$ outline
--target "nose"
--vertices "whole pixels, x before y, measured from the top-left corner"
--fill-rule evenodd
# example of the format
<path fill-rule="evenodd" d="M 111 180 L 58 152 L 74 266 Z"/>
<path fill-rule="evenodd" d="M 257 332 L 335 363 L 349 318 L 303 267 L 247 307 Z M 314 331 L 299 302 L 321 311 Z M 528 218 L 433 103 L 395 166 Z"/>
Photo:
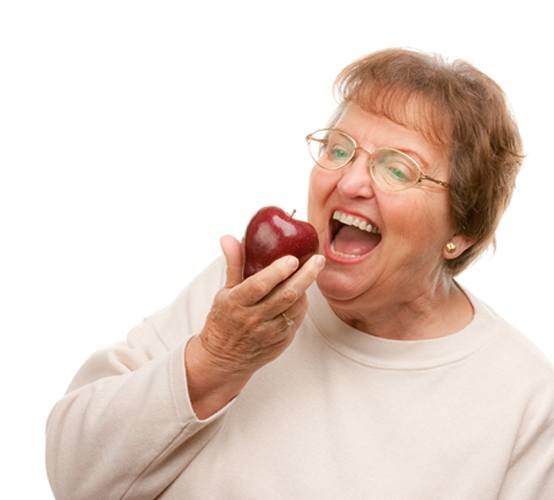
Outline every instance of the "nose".
<path fill-rule="evenodd" d="M 371 159 L 369 153 L 363 149 L 359 148 L 351 162 L 342 169 L 342 175 L 337 185 L 339 192 L 347 197 L 352 198 L 362 197 L 363 198 L 372 198 L 374 194 L 373 178 L 372 180 L 369 169 Z"/>

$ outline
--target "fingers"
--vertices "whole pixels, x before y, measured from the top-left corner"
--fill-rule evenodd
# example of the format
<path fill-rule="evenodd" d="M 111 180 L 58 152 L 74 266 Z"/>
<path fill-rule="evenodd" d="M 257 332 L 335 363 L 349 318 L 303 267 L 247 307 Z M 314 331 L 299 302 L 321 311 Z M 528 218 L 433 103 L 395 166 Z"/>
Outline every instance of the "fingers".
<path fill-rule="evenodd" d="M 291 277 L 276 287 L 267 297 L 265 301 L 265 314 L 270 317 L 276 317 L 285 311 L 288 318 L 290 316 L 287 310 L 297 302 L 299 298 L 303 296 L 306 291 L 313 282 L 324 267 L 325 259 L 321 256 L 316 255 L 311 258 Z"/>
<path fill-rule="evenodd" d="M 282 323 L 282 327 L 287 329 L 293 327 L 298 327 L 302 321 L 306 312 L 308 307 L 308 303 L 306 294 L 304 293 L 291 307 L 284 311 L 274 318 Z"/>
<path fill-rule="evenodd" d="M 225 287 L 228 288 L 232 288 L 242 282 L 242 266 L 243 255 L 241 245 L 232 235 L 225 235 L 220 240 L 220 245 L 225 257 L 227 266 L 226 282 Z"/>
<path fill-rule="evenodd" d="M 254 305 L 260 301 L 273 290 L 276 286 L 295 272 L 298 267 L 299 262 L 296 257 L 288 255 L 276 260 L 269 266 L 243 281 L 241 285 L 232 290 L 233 299 L 245 306 Z"/>
<path fill-rule="evenodd" d="M 266 268 L 247 279 L 241 282 L 242 259 L 240 253 L 240 243 L 231 237 L 223 237 L 220 242 L 228 263 L 227 278 L 227 286 L 217 293 L 201 333 L 202 344 L 214 364 L 230 373 L 252 372 L 276 358 L 289 345 L 301 323 L 307 309 L 306 289 L 311 285 L 324 265 L 324 257 L 314 256 L 298 270 L 298 258 L 289 256 L 279 259 Z"/>

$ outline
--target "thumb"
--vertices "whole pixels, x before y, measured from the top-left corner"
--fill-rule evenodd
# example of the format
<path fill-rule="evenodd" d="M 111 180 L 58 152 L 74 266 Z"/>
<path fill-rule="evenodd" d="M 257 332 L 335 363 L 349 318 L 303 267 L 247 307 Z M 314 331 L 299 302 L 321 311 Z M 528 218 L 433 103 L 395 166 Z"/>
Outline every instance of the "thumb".
<path fill-rule="evenodd" d="M 220 245 L 225 257 L 227 266 L 227 274 L 225 287 L 229 288 L 233 287 L 242 282 L 243 272 L 243 255 L 241 243 L 232 236 L 230 235 L 226 235 L 220 238 Z"/>

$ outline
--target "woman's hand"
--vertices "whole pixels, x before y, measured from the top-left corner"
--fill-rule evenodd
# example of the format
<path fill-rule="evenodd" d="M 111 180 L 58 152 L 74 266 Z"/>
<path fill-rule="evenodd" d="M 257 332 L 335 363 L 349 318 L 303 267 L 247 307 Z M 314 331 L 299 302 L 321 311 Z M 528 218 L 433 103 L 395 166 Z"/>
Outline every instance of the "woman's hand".
<path fill-rule="evenodd" d="M 203 346 L 219 369 L 233 373 L 251 373 L 280 355 L 291 342 L 306 313 L 307 307 L 306 289 L 313 283 L 324 264 L 324 257 L 315 255 L 298 270 L 298 258 L 291 256 L 282 257 L 261 271 L 243 281 L 242 276 L 243 262 L 241 244 L 231 236 L 226 236 L 221 239 L 221 244 L 227 263 L 227 274 L 226 285 L 216 296 L 200 337 Z"/>
<path fill-rule="evenodd" d="M 280 355 L 292 341 L 307 311 L 306 292 L 324 266 L 324 256 L 314 255 L 298 270 L 298 258 L 291 256 L 280 258 L 267 267 L 245 280 L 242 279 L 243 260 L 241 244 L 232 236 L 224 236 L 220 241 L 227 265 L 226 285 L 216 296 L 201 333 L 188 341 L 186 353 L 187 379 L 191 401 L 197 416 L 204 418 L 212 414 L 237 395 L 255 371 Z"/>

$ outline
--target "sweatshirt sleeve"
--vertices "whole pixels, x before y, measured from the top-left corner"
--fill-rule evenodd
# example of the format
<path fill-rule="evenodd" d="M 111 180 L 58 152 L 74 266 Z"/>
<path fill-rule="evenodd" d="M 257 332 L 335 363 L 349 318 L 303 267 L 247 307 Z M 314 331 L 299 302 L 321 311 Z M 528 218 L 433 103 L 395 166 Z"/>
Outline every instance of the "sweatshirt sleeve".
<path fill-rule="evenodd" d="M 88 359 L 75 376 L 65 396 L 52 409 L 46 425 L 46 462 L 49 481 L 57 500 L 126 499 L 153 499 L 172 483 L 217 432 L 231 403 L 205 420 L 198 419 L 193 411 L 188 393 L 184 360 L 184 351 L 188 340 L 201 330 L 215 294 L 224 285 L 224 260 L 220 258 L 190 284 L 170 306 L 148 318 L 130 331 L 126 341 L 95 353 Z"/>
<path fill-rule="evenodd" d="M 522 418 L 516 442 L 512 454 L 512 458 L 504 480 L 498 500 L 554 500 L 554 375 L 548 378 L 534 394 Z"/>

